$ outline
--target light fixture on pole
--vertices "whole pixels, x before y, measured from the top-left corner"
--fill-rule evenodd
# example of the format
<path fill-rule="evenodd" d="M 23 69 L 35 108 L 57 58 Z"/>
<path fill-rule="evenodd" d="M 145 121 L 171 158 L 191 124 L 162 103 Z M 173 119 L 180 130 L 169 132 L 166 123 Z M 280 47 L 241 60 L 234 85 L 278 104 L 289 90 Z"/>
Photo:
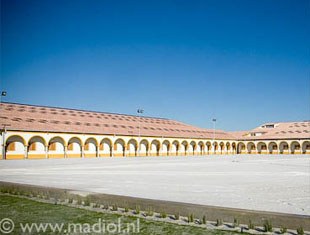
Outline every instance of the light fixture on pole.
<path fill-rule="evenodd" d="M 138 110 L 137 108 L 138 117 L 139 115 L 138 126 L 138 147 L 137 145 L 138 149 L 138 156 L 140 156 L 140 135 L 141 137 L 140 129 L 140 125 L 141 115 L 143 114 L 144 110 L 140 108 Z"/>
<path fill-rule="evenodd" d="M 2 91 L 1 93 L 0 100 L 0 104 L 2 101 L 2 97 L 4 97 L 8 94 L 7 93 L 6 91 Z"/>

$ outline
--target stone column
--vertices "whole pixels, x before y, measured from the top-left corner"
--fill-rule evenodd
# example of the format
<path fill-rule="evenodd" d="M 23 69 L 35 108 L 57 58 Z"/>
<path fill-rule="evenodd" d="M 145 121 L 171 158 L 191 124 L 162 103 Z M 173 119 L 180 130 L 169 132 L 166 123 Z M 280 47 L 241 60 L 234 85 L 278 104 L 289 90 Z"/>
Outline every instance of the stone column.
<path fill-rule="evenodd" d="M 48 159 L 48 146 L 46 145 L 44 146 L 45 154 L 45 158 Z"/>
<path fill-rule="evenodd" d="M 67 146 L 64 146 L 64 158 L 67 158 Z"/>
<path fill-rule="evenodd" d="M 162 143 L 159 143 L 159 149 L 158 153 L 160 153 L 157 155 L 162 156 L 163 156 Z"/>
<path fill-rule="evenodd" d="M 2 143 L 1 148 L 2 146 L 1 150 L 2 158 L 4 161 L 6 158 L 6 147 L 4 143 Z"/>
<path fill-rule="evenodd" d="M 26 144 L 24 147 L 24 158 L 27 159 L 28 157 L 28 147 Z"/>
<path fill-rule="evenodd" d="M 213 141 L 212 146 L 212 150 L 213 154 L 217 155 L 216 154 L 215 141 L 214 143 Z"/>
<path fill-rule="evenodd" d="M 85 157 L 84 152 L 84 146 L 81 146 L 81 157 L 84 158 Z"/>

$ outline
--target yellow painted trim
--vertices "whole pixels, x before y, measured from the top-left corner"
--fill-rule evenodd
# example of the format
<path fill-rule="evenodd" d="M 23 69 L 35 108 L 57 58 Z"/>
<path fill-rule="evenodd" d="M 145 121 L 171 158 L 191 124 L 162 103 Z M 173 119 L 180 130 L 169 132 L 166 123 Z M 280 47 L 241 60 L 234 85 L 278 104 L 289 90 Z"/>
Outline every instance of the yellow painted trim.
<path fill-rule="evenodd" d="M 269 153 L 272 155 L 273 154 L 278 154 L 278 151 L 276 150 Z"/>
<path fill-rule="evenodd" d="M 99 157 L 110 157 L 110 154 L 109 153 L 103 154 L 105 153 L 101 153 L 100 155 L 99 153 Z"/>
<path fill-rule="evenodd" d="M 24 159 L 25 155 L 24 157 L 24 154 L 7 154 L 6 157 L 7 160 L 22 159 Z"/>
<path fill-rule="evenodd" d="M 139 156 L 142 157 L 146 157 L 148 155 L 145 153 L 140 153 Z"/>
<path fill-rule="evenodd" d="M 135 153 L 128 153 L 128 155 L 126 156 L 131 157 L 135 157 L 136 156 Z"/>
<path fill-rule="evenodd" d="M 48 158 L 64 158 L 64 154 L 48 154 Z"/>
<path fill-rule="evenodd" d="M 87 158 L 92 158 L 96 157 L 96 153 L 84 153 L 84 157 Z"/>
<path fill-rule="evenodd" d="M 121 153 L 116 153 L 115 152 L 114 157 L 123 157 L 123 154 Z"/>
<path fill-rule="evenodd" d="M 67 154 L 67 157 L 70 158 L 81 158 L 81 154 Z"/>
<path fill-rule="evenodd" d="M 153 156 L 154 157 L 159 156 L 159 154 L 155 153 L 150 153 L 149 156 Z"/>
<path fill-rule="evenodd" d="M 46 157 L 46 155 L 44 154 L 29 154 L 28 152 L 28 159 L 45 159 Z"/>

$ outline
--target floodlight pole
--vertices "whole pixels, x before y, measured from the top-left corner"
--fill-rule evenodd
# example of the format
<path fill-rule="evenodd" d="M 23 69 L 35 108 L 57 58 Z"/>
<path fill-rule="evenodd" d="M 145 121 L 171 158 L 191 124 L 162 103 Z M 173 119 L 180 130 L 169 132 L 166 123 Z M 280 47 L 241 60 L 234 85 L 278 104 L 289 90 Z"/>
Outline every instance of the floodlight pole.
<path fill-rule="evenodd" d="M 140 124 L 141 126 L 140 122 L 141 120 L 141 116 L 144 111 L 144 110 L 139 108 L 138 110 L 137 108 L 138 117 L 139 115 L 138 122 L 138 156 L 140 156 L 140 141 L 141 133 L 140 128 L 141 130 Z"/>
<path fill-rule="evenodd" d="M 5 156 L 5 141 L 6 127 L 7 125 L 4 124 L 3 126 L 2 137 L 2 159 L 3 159 L 7 158 Z M 4 97 L 8 94 L 7 93 L 6 91 L 1 91 L 0 100 L 0 111 L 2 107 L 2 97 Z"/>
<path fill-rule="evenodd" d="M 2 136 L 2 159 L 5 160 L 6 158 L 5 143 L 5 135 L 7 130 L 6 129 L 7 126 L 10 126 L 5 124 L 3 125 Z"/>
<path fill-rule="evenodd" d="M 215 118 L 212 119 L 213 123 L 213 142 L 214 154 L 215 152 L 215 126 L 217 119 Z"/>

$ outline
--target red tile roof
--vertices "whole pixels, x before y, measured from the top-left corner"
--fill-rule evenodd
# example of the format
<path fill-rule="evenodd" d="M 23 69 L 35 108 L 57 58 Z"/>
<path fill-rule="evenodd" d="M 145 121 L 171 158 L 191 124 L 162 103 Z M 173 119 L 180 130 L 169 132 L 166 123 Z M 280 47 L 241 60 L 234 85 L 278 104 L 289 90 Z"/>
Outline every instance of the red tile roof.
<path fill-rule="evenodd" d="M 189 138 L 198 138 L 213 139 L 213 130 L 204 129 L 185 124 L 177 121 L 162 118 L 146 117 L 141 117 L 129 115 L 109 113 L 88 111 L 62 108 L 39 106 L 11 103 L 1 103 L 0 112 L 0 129 L 6 123 L 8 130 L 51 132 L 70 133 L 99 134 L 136 136 L 139 134 L 139 119 L 140 121 L 140 130 L 141 136 L 166 137 Z M 235 138 L 230 133 L 218 130 L 215 131 L 215 139 L 231 139 Z"/>
<path fill-rule="evenodd" d="M 310 137 L 310 121 L 301 121 L 297 122 L 287 122 L 271 123 L 267 123 L 261 126 L 249 131 L 235 132 L 230 133 L 236 137 L 234 138 L 245 140 L 260 140 L 267 139 L 265 140 L 272 139 L 309 139 Z M 268 126 L 270 127 L 265 127 Z M 259 136 L 256 135 L 258 134 Z"/>

